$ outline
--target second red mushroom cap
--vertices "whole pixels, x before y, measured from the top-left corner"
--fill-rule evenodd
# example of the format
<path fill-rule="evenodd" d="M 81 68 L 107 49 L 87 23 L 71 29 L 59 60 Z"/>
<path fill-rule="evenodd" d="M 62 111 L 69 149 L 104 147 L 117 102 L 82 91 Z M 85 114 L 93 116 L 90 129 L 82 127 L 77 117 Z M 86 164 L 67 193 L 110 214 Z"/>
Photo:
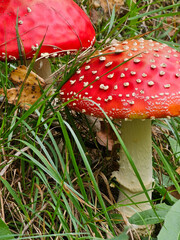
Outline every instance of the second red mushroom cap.
<path fill-rule="evenodd" d="M 108 47 L 104 50 L 96 52 L 94 56 L 92 56 L 91 60 L 84 64 L 77 71 L 63 86 L 60 92 L 61 99 L 65 102 L 71 99 L 76 99 L 69 103 L 69 107 L 77 111 L 83 112 L 87 114 L 99 117 L 105 117 L 98 105 L 105 111 L 107 115 L 113 118 L 128 118 L 132 119 L 139 118 L 159 118 L 169 116 L 176 116 L 180 115 L 180 53 L 167 45 L 150 40 L 145 40 L 141 38 L 136 40 L 129 40 L 122 42 L 117 42 Z"/>

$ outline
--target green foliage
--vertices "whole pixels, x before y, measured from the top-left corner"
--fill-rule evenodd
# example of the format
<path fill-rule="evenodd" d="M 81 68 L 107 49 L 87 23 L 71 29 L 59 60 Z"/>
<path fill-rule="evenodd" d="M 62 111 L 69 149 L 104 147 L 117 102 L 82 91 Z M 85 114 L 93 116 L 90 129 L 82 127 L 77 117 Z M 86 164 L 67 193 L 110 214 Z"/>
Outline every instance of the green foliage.
<path fill-rule="evenodd" d="M 0 219 L 0 239 L 5 240 L 14 240 L 15 239 L 12 234 L 11 231 L 10 231 L 8 226 L 4 223 L 2 219 Z"/>
<path fill-rule="evenodd" d="M 171 239 L 175 240 L 179 240 L 180 238 L 180 204 L 180 200 L 173 205 L 167 214 L 165 218 L 165 221 L 163 226 L 158 236 L 158 240 Z"/>
<path fill-rule="evenodd" d="M 131 224 L 142 225 L 155 224 L 160 223 L 164 221 L 167 214 L 171 207 L 163 203 L 164 204 L 159 204 L 155 206 L 155 211 L 152 209 L 147 210 L 142 212 L 136 213 L 129 219 L 129 221 Z"/>

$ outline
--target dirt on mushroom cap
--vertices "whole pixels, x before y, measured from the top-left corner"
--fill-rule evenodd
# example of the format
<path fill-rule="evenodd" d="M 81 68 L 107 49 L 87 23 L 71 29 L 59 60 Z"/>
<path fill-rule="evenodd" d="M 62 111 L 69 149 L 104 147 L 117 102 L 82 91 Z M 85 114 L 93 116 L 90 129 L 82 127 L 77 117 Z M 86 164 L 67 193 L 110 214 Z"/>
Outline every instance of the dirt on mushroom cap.
<path fill-rule="evenodd" d="M 93 116 L 103 117 L 104 115 L 96 104 L 98 104 L 107 114 L 113 118 L 157 118 L 169 116 L 180 116 L 180 53 L 174 49 L 164 44 L 150 40 L 145 40 L 141 38 L 136 40 L 129 40 L 122 42 L 118 42 L 101 51 L 96 52 L 97 56 L 93 56 L 91 60 L 84 64 L 61 89 L 60 94 L 62 101 L 67 101 L 71 99 L 76 99 L 69 104 L 70 108 Z"/>

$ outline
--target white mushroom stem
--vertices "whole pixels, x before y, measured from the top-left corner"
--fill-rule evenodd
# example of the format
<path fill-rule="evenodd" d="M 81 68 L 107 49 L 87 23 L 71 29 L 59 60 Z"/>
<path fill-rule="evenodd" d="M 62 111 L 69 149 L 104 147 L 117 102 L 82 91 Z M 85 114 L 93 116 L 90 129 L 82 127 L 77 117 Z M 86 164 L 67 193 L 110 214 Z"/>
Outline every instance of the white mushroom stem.
<path fill-rule="evenodd" d="M 147 190 L 151 199 L 152 176 L 152 151 L 151 128 L 151 120 L 144 120 L 144 121 L 136 119 L 131 121 L 122 121 L 121 135 L 124 143 L 134 163 Z M 120 160 L 119 162 L 120 166 L 119 171 L 113 172 L 113 176 L 115 176 L 117 180 L 120 184 L 120 188 L 123 190 L 119 194 L 118 203 L 129 206 L 121 206 L 119 209 L 122 213 L 128 217 L 132 216 L 136 212 L 146 210 L 150 208 L 150 205 L 147 198 L 131 165 L 123 149 L 121 147 L 120 152 Z M 127 195 L 129 198 L 128 200 Z"/>
<path fill-rule="evenodd" d="M 36 60 L 35 64 L 34 62 L 33 70 L 35 73 L 41 77 L 46 81 L 46 80 L 51 74 L 51 65 L 48 59 L 47 58 L 43 58 L 43 59 Z M 31 61 L 29 60 L 27 61 L 28 65 L 29 65 Z"/>

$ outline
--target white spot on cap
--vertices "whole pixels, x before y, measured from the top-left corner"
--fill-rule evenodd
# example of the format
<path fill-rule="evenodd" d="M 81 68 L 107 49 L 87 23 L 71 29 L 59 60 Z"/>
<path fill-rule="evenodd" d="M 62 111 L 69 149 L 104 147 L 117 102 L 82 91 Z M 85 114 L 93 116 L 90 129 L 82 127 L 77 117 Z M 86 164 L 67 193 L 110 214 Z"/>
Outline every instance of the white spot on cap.
<path fill-rule="evenodd" d="M 164 88 L 170 88 L 171 85 L 170 84 L 166 84 L 165 86 L 164 84 Z"/>
<path fill-rule="evenodd" d="M 146 73 L 142 73 L 142 77 L 146 77 L 148 75 Z"/>
<path fill-rule="evenodd" d="M 86 65 L 88 66 L 85 66 L 85 70 L 89 70 L 90 69 L 90 65 Z"/>
<path fill-rule="evenodd" d="M 97 100 L 100 101 L 102 99 L 99 97 L 97 97 Z"/>
<path fill-rule="evenodd" d="M 118 54 L 124 52 L 124 50 L 120 49 L 116 49 L 115 52 L 115 54 Z"/>
<path fill-rule="evenodd" d="M 82 75 L 79 79 L 79 81 L 82 81 L 84 79 L 84 75 Z"/>
<path fill-rule="evenodd" d="M 133 51 L 137 51 L 137 48 L 132 48 L 131 50 Z"/>
<path fill-rule="evenodd" d="M 153 86 L 154 84 L 154 82 L 153 81 L 149 81 L 148 84 L 149 86 Z"/>
<path fill-rule="evenodd" d="M 140 61 L 140 59 L 134 59 L 134 63 L 139 63 Z"/>
<path fill-rule="evenodd" d="M 41 53 L 41 57 L 46 58 L 50 57 L 49 56 L 49 53 L 47 52 L 43 53 Z"/>
<path fill-rule="evenodd" d="M 27 12 L 30 13 L 32 11 L 30 7 L 27 7 Z"/>
<path fill-rule="evenodd" d="M 122 72 L 120 76 L 121 78 L 125 77 L 125 74 L 123 73 Z"/>
<path fill-rule="evenodd" d="M 134 71 L 129 72 L 132 74 L 130 75 L 136 75 L 136 72 Z"/>
<path fill-rule="evenodd" d="M 92 74 L 96 74 L 98 72 L 96 71 L 92 71 Z"/>
<path fill-rule="evenodd" d="M 110 74 L 106 77 L 110 79 L 114 77 L 114 73 Z"/>
<path fill-rule="evenodd" d="M 156 65 L 152 64 L 151 67 L 153 69 L 157 68 L 156 67 Z"/>
<path fill-rule="evenodd" d="M 92 60 L 90 59 L 89 59 L 85 62 L 88 63 Z"/>
<path fill-rule="evenodd" d="M 104 84 L 100 84 L 99 88 L 100 86 L 100 89 L 107 90 L 109 89 L 109 86 L 107 85 L 105 86 Z"/>
<path fill-rule="evenodd" d="M 81 73 L 81 70 L 77 70 L 76 73 L 79 74 Z"/>
<path fill-rule="evenodd" d="M 118 89 L 118 85 L 115 85 L 114 88 L 116 91 Z"/>
<path fill-rule="evenodd" d="M 129 82 L 124 82 L 123 86 L 124 84 L 124 87 L 128 87 L 129 86 Z"/>
<path fill-rule="evenodd" d="M 129 43 L 127 41 L 123 41 L 122 44 L 125 45 Z"/>
<path fill-rule="evenodd" d="M 21 25 L 24 23 L 22 22 L 24 21 L 20 20 L 17 22 Z"/>
<path fill-rule="evenodd" d="M 106 57 L 102 56 L 100 57 L 99 58 L 100 61 L 105 61 L 106 59 Z"/>
<path fill-rule="evenodd" d="M 37 44 L 34 45 L 36 46 L 32 45 L 31 48 L 34 52 L 35 51 L 38 49 L 39 45 Z"/>
<path fill-rule="evenodd" d="M 73 85 L 76 81 L 77 80 L 70 80 L 71 85 Z"/>
<path fill-rule="evenodd" d="M 117 49 L 114 47 L 109 48 L 110 51 L 113 51 Z"/>
<path fill-rule="evenodd" d="M 84 82 L 83 85 L 85 87 L 87 87 L 89 83 L 90 82 Z"/>
<path fill-rule="evenodd" d="M 160 73 L 160 77 L 161 76 L 165 75 L 165 72 L 164 71 L 160 71 L 159 75 Z"/>
<path fill-rule="evenodd" d="M 164 63 L 163 63 L 159 65 L 164 68 L 168 66 Z"/>
<path fill-rule="evenodd" d="M 179 78 L 180 76 L 180 74 L 178 73 L 176 73 L 175 76 Z"/>
<path fill-rule="evenodd" d="M 159 54 L 155 53 L 154 54 L 155 57 L 159 57 Z"/>
<path fill-rule="evenodd" d="M 109 62 L 105 64 L 105 67 L 107 67 L 111 66 L 113 62 Z"/>
<path fill-rule="evenodd" d="M 123 46 L 124 51 L 125 50 L 128 50 L 129 48 L 129 46 Z"/>
<path fill-rule="evenodd" d="M 142 82 L 141 79 L 137 78 L 139 79 L 136 79 L 137 84 L 138 83 L 141 83 Z"/>

